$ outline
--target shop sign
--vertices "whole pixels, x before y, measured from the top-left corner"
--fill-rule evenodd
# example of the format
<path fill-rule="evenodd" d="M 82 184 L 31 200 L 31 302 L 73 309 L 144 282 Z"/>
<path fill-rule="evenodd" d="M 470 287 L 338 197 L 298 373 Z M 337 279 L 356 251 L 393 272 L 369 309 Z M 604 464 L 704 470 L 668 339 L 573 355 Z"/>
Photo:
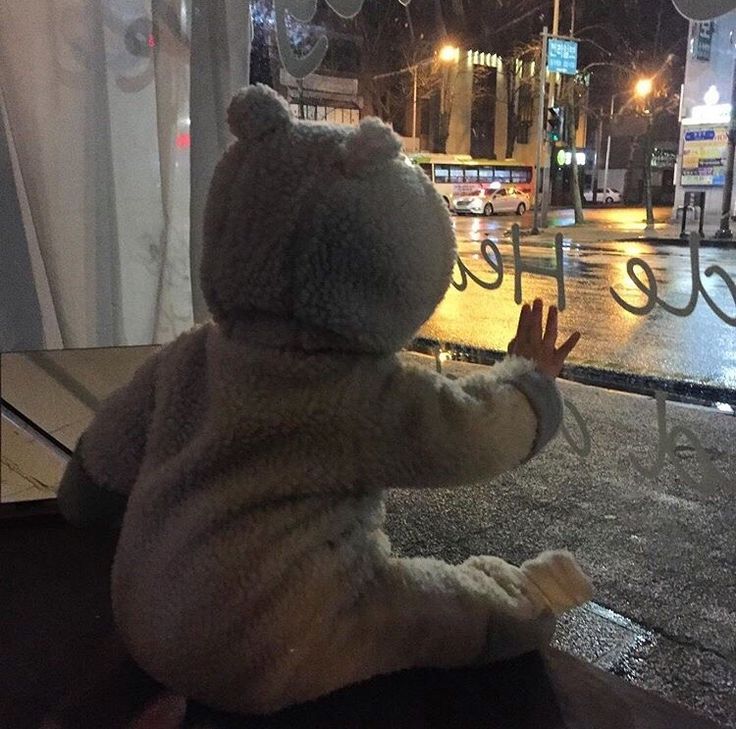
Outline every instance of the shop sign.
<path fill-rule="evenodd" d="M 684 130 L 684 137 L 681 182 L 682 186 L 723 186 L 725 179 L 725 171 L 728 146 L 728 126 L 712 126 L 689 127 Z"/>
<path fill-rule="evenodd" d="M 558 166 L 570 166 L 572 163 L 572 152 L 568 150 L 560 149 L 557 154 L 556 159 Z M 578 151 L 576 154 L 576 161 L 578 166 L 585 166 L 586 162 L 586 153 Z"/>
<path fill-rule="evenodd" d="M 714 21 L 695 23 L 695 34 L 693 48 L 693 55 L 696 60 L 710 62 L 711 54 L 712 40 L 715 27 Z"/>

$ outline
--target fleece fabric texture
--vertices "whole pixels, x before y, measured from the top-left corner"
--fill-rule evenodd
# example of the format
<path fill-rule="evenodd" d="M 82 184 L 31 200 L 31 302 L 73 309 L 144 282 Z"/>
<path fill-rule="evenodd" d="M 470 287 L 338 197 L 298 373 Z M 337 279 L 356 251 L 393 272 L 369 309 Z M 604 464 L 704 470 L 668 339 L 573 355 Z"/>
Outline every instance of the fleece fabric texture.
<path fill-rule="evenodd" d="M 533 362 L 513 356 L 482 374 L 456 380 L 401 364 L 396 353 L 431 313 L 447 289 L 455 248 L 448 212 L 421 171 L 401 160 L 395 135 L 375 119 L 353 130 L 292 121 L 284 102 L 265 87 L 251 87 L 235 97 L 228 116 L 238 140 L 226 154 L 214 177 L 207 212 L 203 285 L 216 320 L 182 336 L 144 363 L 131 382 L 112 396 L 83 435 L 59 490 L 59 505 L 67 518 L 81 525 L 123 519 L 111 582 L 116 625 L 137 663 L 170 689 L 220 709 L 250 713 L 270 712 L 381 673 L 417 666 L 459 666 L 516 655 L 546 644 L 554 630 L 555 615 L 590 598 L 590 585 L 568 552 L 545 553 L 518 568 L 491 556 L 477 556 L 456 567 L 433 559 L 396 559 L 383 529 L 383 492 L 390 487 L 433 488 L 486 479 L 521 464 L 555 434 L 561 419 L 560 398 L 553 380 L 536 373 Z"/>

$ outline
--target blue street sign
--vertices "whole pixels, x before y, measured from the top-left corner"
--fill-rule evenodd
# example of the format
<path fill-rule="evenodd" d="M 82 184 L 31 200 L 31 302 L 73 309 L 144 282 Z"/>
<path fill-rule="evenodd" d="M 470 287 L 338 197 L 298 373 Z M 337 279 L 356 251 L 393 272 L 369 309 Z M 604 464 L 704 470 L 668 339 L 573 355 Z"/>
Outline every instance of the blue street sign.
<path fill-rule="evenodd" d="M 574 76 L 577 72 L 577 58 L 578 46 L 577 41 L 567 40 L 551 37 L 548 42 L 548 70 L 553 73 L 560 73 Z"/>

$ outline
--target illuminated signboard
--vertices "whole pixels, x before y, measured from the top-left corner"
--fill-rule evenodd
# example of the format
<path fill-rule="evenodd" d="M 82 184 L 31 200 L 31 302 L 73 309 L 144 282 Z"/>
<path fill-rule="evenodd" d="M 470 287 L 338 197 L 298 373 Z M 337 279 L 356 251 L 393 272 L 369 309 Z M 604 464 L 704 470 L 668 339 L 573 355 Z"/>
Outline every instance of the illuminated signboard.
<path fill-rule="evenodd" d="M 710 126 L 689 127 L 684 130 L 684 138 L 681 182 L 682 186 L 723 186 L 725 178 L 725 171 L 728 143 L 728 127 L 724 125 L 708 125 Z"/>
<path fill-rule="evenodd" d="M 552 73 L 559 73 L 569 75 L 575 75 L 577 72 L 577 42 L 554 37 L 549 39 L 548 44 L 548 70 Z"/>

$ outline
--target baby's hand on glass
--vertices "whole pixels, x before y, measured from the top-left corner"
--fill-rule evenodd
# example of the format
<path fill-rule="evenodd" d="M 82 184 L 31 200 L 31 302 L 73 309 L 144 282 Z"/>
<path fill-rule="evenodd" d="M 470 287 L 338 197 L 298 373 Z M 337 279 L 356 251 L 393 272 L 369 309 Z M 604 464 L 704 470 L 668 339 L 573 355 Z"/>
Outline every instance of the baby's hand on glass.
<path fill-rule="evenodd" d="M 534 299 L 533 305 L 524 304 L 521 311 L 516 335 L 509 344 L 508 353 L 528 358 L 534 361 L 538 370 L 552 377 L 557 377 L 560 373 L 566 358 L 577 344 L 580 338 L 580 332 L 574 332 L 559 348 L 555 347 L 558 334 L 558 312 L 555 306 L 549 306 L 546 327 L 542 333 L 543 305 L 542 299 Z"/>

